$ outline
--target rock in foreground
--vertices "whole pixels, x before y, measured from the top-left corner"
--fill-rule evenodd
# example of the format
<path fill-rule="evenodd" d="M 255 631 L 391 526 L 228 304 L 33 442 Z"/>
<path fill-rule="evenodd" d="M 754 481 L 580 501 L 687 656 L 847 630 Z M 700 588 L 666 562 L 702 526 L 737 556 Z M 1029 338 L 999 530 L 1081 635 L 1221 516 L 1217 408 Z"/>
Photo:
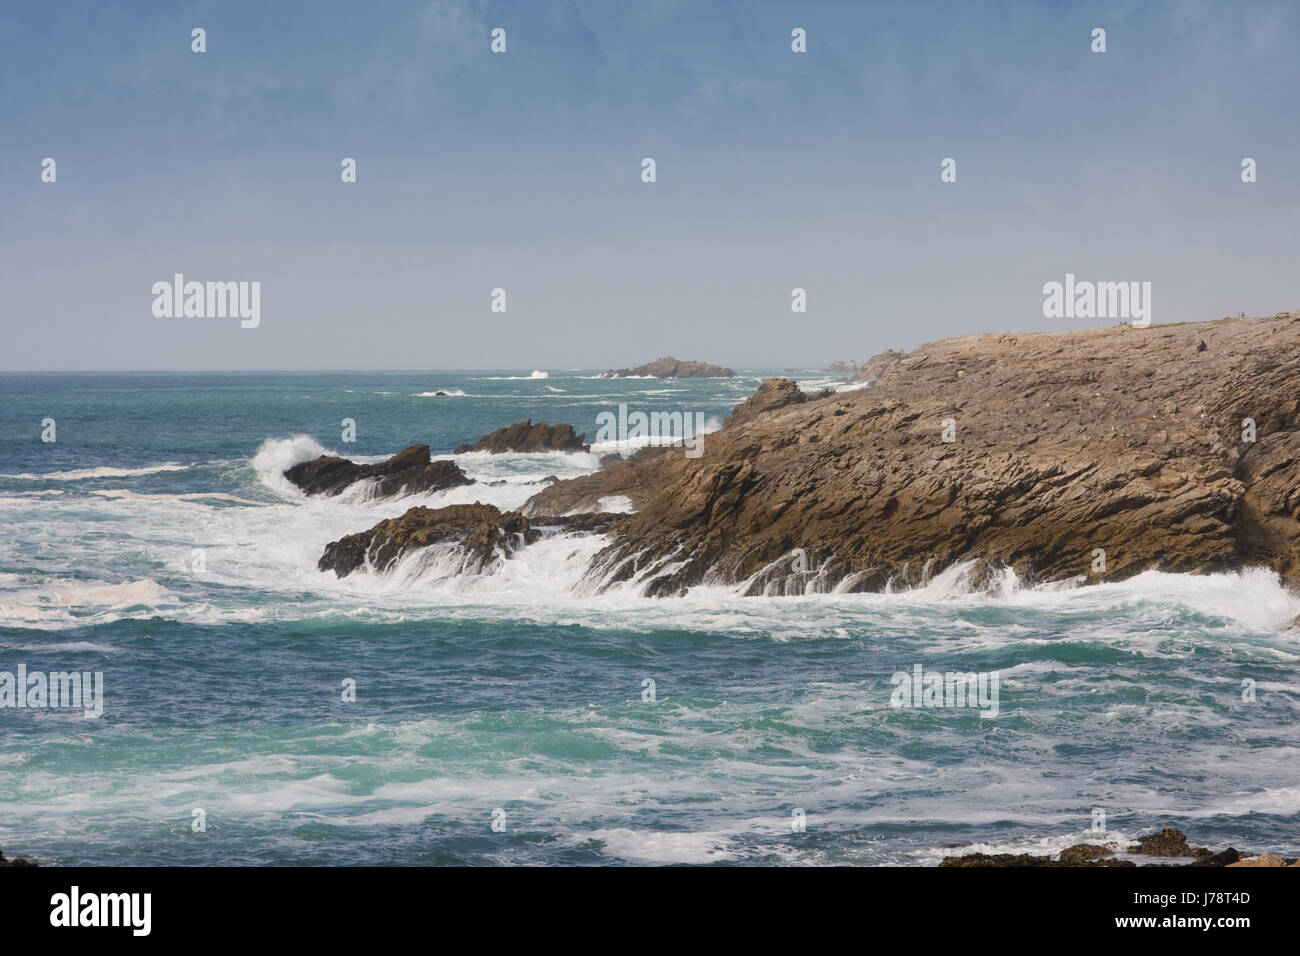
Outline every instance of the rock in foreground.
<path fill-rule="evenodd" d="M 588 451 L 589 447 L 585 442 L 585 433 L 577 434 L 572 426 L 567 424 L 550 425 L 543 423 L 533 424 L 530 419 L 504 427 L 480 438 L 475 444 L 458 446 L 453 453 L 458 454 L 470 452 L 487 452 L 497 454 L 510 452 L 525 453 L 556 451 Z"/>
<path fill-rule="evenodd" d="M 473 483 L 454 462 L 446 460 L 432 461 L 429 445 L 417 444 L 409 447 L 381 463 L 365 465 L 334 456 L 322 456 L 314 460 L 296 465 L 284 472 L 285 478 L 309 495 L 337 495 L 356 482 L 366 480 L 373 481 L 373 496 L 389 497 L 401 494 L 415 494 L 444 489 Z"/>
<path fill-rule="evenodd" d="M 602 377 L 616 378 L 625 377 L 688 378 L 705 377 L 735 377 L 733 369 L 696 361 L 680 361 L 672 357 L 667 356 L 633 369 L 626 368 L 606 371 Z"/>
<path fill-rule="evenodd" d="M 1125 852 L 1148 857 L 1193 858 L 1192 862 L 1168 864 L 1145 862 L 1141 866 L 1180 866 L 1198 868 L 1237 866 L 1283 867 L 1293 862 L 1273 854 L 1265 854 L 1248 862 L 1238 862 L 1241 856 L 1233 847 L 1215 854 L 1207 848 L 1191 848 L 1181 830 L 1169 828 L 1141 838 Z M 1029 867 L 1108 866 L 1131 867 L 1139 865 L 1136 861 L 1115 859 L 1116 845 L 1079 844 L 1062 851 L 1056 858 L 1044 855 L 978 853 L 946 857 L 938 864 L 942 867 Z"/>

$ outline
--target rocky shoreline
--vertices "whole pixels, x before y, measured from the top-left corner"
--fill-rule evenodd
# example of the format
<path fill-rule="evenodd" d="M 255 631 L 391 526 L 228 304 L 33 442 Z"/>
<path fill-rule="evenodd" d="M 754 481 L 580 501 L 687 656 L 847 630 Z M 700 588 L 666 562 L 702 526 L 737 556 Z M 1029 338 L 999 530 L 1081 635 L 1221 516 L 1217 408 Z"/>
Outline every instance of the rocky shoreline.
<path fill-rule="evenodd" d="M 706 582 L 758 596 L 916 588 L 954 565 L 974 590 L 1001 587 L 1009 570 L 1023 583 L 1119 581 L 1149 569 L 1196 574 L 1267 565 L 1293 586 L 1300 581 L 1300 313 L 1136 329 L 1127 326 L 1062 333 L 965 336 L 924 345 L 910 353 L 886 352 L 858 367 L 868 384 L 851 391 L 806 393 L 788 379 L 767 379 L 706 441 L 701 457 L 686 457 L 680 449 L 649 447 L 578 478 L 550 483 L 510 515 L 484 513 L 473 528 L 459 526 L 460 516 L 407 515 L 364 533 L 392 535 L 394 554 L 446 537 L 454 524 L 472 558 L 467 567 L 485 567 L 481 541 L 512 542 L 496 552 L 503 559 L 530 541 L 525 525 L 536 517 L 602 512 L 609 497 L 627 498 L 634 513 L 599 519 L 611 542 L 594 557 L 588 576 L 596 591 L 633 581 L 643 595 L 669 597 Z M 417 445 L 376 466 L 325 458 L 293 467 L 285 475 L 309 493 L 336 493 L 352 481 L 373 480 L 376 494 L 471 484 L 452 461 L 429 462 L 428 446 Z M 570 426 L 532 425 L 531 420 L 501 429 L 462 449 L 569 448 L 583 441 Z M 329 568 L 353 567 L 334 542 Z M 496 521 L 495 537 L 479 526 Z"/>
<path fill-rule="evenodd" d="M 858 368 L 867 385 L 854 390 L 807 396 L 786 380 L 770 379 L 707 442 L 698 459 L 646 449 L 619 466 L 545 488 L 523 510 L 551 511 L 554 500 L 589 504 L 603 495 L 626 495 L 638 510 L 610 529 L 613 542 L 592 563 L 601 588 L 636 580 L 648 596 L 672 596 L 705 582 L 742 588 L 750 595 L 913 588 L 958 563 L 972 588 L 998 587 L 1010 569 L 1021 582 L 1117 581 L 1147 570 L 1200 573 L 1267 565 L 1293 585 L 1300 577 L 1300 316 L 1283 315 L 1135 329 L 1127 326 L 1062 333 L 966 336 L 923 345 L 910 353 L 887 352 Z"/>
<path fill-rule="evenodd" d="M 1300 860 L 1271 853 L 1256 854 L 1240 852 L 1231 847 L 1219 852 L 1189 845 L 1183 832 L 1175 828 L 1168 828 L 1141 838 L 1124 848 L 1115 843 L 1099 844 L 1086 843 L 1073 845 L 1054 856 L 1023 854 L 994 854 L 976 853 L 943 857 L 939 867 L 1069 867 L 1086 866 L 1109 867 L 1182 867 L 1203 868 L 1300 867 Z M 1156 862 L 1159 860 L 1181 860 L 1185 862 Z M 1139 857 L 1142 862 L 1124 857 Z"/>

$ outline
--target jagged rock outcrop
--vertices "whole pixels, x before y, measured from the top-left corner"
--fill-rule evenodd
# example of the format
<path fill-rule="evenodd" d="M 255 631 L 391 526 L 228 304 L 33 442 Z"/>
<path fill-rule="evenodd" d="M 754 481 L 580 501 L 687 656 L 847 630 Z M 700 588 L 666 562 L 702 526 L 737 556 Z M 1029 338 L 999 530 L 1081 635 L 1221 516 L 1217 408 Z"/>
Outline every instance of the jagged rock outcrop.
<path fill-rule="evenodd" d="M 833 395 L 833 390 L 825 389 L 813 394 L 802 391 L 794 381 L 782 378 L 771 378 L 763 381 L 755 393 L 737 406 L 724 422 L 724 426 L 738 424 L 770 411 L 805 402 L 811 399 L 820 399 Z"/>
<path fill-rule="evenodd" d="M 891 349 L 880 353 L 870 358 L 857 368 L 850 381 L 873 383 L 883 374 L 898 364 L 905 356 L 904 351 Z"/>
<path fill-rule="evenodd" d="M 34 861 L 24 857 L 10 858 L 6 858 L 1 850 L 0 853 L 0 867 L 35 867 L 40 865 Z"/>
<path fill-rule="evenodd" d="M 524 453 L 554 451 L 588 451 L 589 447 L 585 442 L 585 433 L 577 434 L 572 426 L 567 424 L 550 425 L 543 423 L 533 424 L 530 419 L 498 429 L 484 436 L 472 445 L 463 445 L 456 448 L 454 454 L 474 452 L 505 453 L 509 452 Z"/>
<path fill-rule="evenodd" d="M 627 368 L 605 371 L 602 376 L 612 378 L 637 376 L 641 377 L 650 376 L 661 378 L 732 377 L 736 374 L 732 369 L 696 361 L 681 361 L 669 356 L 632 369 Z"/>
<path fill-rule="evenodd" d="M 407 448 L 381 463 L 364 465 L 334 456 L 324 456 L 294 466 L 284 472 L 285 478 L 309 495 L 336 495 L 358 481 L 372 480 L 374 497 L 389 497 L 401 494 L 414 494 L 466 485 L 473 483 L 454 462 L 446 460 L 432 461 L 429 445 L 417 444 Z"/>
<path fill-rule="evenodd" d="M 826 367 L 825 371 L 832 373 L 848 373 L 851 375 L 855 373 L 858 367 L 857 362 L 850 360 L 837 360 L 832 362 Z"/>
<path fill-rule="evenodd" d="M 966 336 L 928 344 L 889 362 L 871 387 L 735 414 L 694 459 L 663 449 L 547 489 L 528 503 L 528 513 L 557 504 L 592 510 L 601 496 L 626 495 L 638 510 L 610 528 L 613 541 L 592 564 L 604 586 L 634 578 L 652 595 L 674 595 L 704 581 L 747 585 L 747 593 L 802 593 L 806 589 L 862 590 L 914 586 L 958 562 L 970 562 L 970 584 L 994 585 L 1008 567 L 1023 581 L 1118 580 L 1148 569 L 1198 573 L 1267 564 L 1292 583 L 1300 583 L 1300 319 L 1282 316 L 1141 328 L 1123 326 L 1062 333 Z M 767 394 L 792 396 L 788 386 L 764 384 Z"/>
<path fill-rule="evenodd" d="M 494 506 L 476 503 L 449 506 L 435 509 L 419 506 L 411 508 L 401 516 L 381 521 L 369 529 L 329 543 L 318 562 L 318 570 L 335 572 L 336 576 L 343 577 L 364 568 L 383 574 L 408 555 L 442 544 L 455 545 L 447 551 L 450 574 L 489 574 L 501 561 L 508 560 L 521 548 L 540 539 L 543 527 L 575 532 L 600 532 L 625 516 L 610 514 L 587 514 L 571 516 L 540 516 L 531 520 L 518 512 L 502 512 Z"/>
<path fill-rule="evenodd" d="M 617 496 L 629 497 L 635 510 L 644 506 L 652 500 L 668 477 L 667 472 L 660 468 L 660 459 L 669 454 L 682 455 L 682 449 L 662 446 L 647 446 L 628 458 L 615 461 L 602 459 L 603 467 L 594 473 L 559 482 L 532 496 L 521 510 L 527 515 L 542 514 L 570 515 L 574 513 L 603 511 L 603 499 Z"/>

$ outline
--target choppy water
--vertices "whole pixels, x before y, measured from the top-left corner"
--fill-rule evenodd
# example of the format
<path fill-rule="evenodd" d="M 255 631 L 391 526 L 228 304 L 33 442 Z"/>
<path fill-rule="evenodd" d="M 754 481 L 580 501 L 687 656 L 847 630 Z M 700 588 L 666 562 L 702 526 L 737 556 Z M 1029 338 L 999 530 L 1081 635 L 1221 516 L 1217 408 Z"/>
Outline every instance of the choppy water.
<path fill-rule="evenodd" d="M 66 711 L 0 709 L 0 848 L 57 863 L 936 863 L 950 844 L 1047 853 L 1083 839 L 1099 807 L 1112 840 L 1175 824 L 1199 843 L 1300 853 L 1300 639 L 1285 630 L 1300 606 L 1266 571 L 1203 577 L 1148 574 L 1122 584 L 969 595 L 954 573 L 907 594 L 742 598 L 727 590 L 697 589 L 684 599 L 648 600 L 627 589 L 592 598 L 574 594 L 599 537 L 546 539 L 487 577 L 445 578 L 436 571 L 338 580 L 314 569 L 324 543 L 420 504 L 481 500 L 515 508 L 549 475 L 568 478 L 596 468 L 597 453 L 457 457 L 479 485 L 402 501 L 307 500 L 278 476 L 286 466 L 328 450 L 374 461 L 419 440 L 441 453 L 520 418 L 569 423 L 594 438 L 597 414 L 627 401 L 634 410 L 699 411 L 718 421 L 757 385 L 759 370 L 732 381 L 597 380 L 590 372 L 513 370 L 480 373 L 0 376 L 0 671 L 103 671 L 106 702 L 97 721 Z M 999 711 L 891 708 L 891 675 L 919 664 L 934 671 L 999 672 Z M 340 421 L 356 419 L 357 443 L 340 442 Z M 43 418 L 57 420 L 57 443 L 40 442 Z M 194 808 L 206 811 L 206 833 L 191 830 Z M 342 701 L 343 680 L 356 680 L 357 701 Z M 791 832 L 794 810 L 804 811 L 807 832 Z M 655 681 L 655 702 L 642 701 L 644 679 Z M 505 810 L 505 832 L 492 831 L 495 809 Z M 1242 701 L 1245 680 L 1255 681 L 1256 701 Z M 207 568 L 189 568 L 197 548 Z"/>

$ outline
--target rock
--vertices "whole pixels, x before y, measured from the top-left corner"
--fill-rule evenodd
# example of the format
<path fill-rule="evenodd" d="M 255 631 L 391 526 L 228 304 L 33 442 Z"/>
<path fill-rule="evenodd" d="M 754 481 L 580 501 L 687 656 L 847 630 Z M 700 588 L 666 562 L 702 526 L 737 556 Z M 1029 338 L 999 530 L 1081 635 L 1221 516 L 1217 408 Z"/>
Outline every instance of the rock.
<path fill-rule="evenodd" d="M 616 452 L 603 455 L 599 460 L 599 467 L 602 469 L 609 467 L 612 465 L 623 461 L 624 457 L 620 454 Z"/>
<path fill-rule="evenodd" d="M 1167 828 L 1158 832 L 1138 838 L 1138 842 L 1127 849 L 1129 853 L 1160 857 L 1208 857 L 1213 852 L 1206 848 L 1195 848 L 1188 845 L 1184 832 L 1176 828 Z"/>
<path fill-rule="evenodd" d="M 526 517 L 515 512 L 502 513 L 494 506 L 477 503 L 470 505 L 454 505 L 435 509 L 419 506 L 411 508 L 401 516 L 379 522 L 371 528 L 329 543 L 318 563 L 318 571 L 333 571 L 340 578 L 368 566 L 379 573 L 390 570 L 392 565 L 408 554 L 440 543 L 457 542 L 458 573 L 482 573 L 493 568 L 497 562 L 510 557 L 516 549 L 538 538 Z"/>
<path fill-rule="evenodd" d="M 1240 857 L 1238 851 L 1231 847 L 1221 852 L 1204 856 L 1186 865 L 1190 867 L 1225 867 L 1237 862 Z"/>
<path fill-rule="evenodd" d="M 599 496 L 626 495 L 637 512 L 611 528 L 612 543 L 593 559 L 591 575 L 610 584 L 636 574 L 646 595 L 674 595 L 703 582 L 738 585 L 796 548 L 831 560 L 817 588 L 914 587 L 959 562 L 969 562 L 968 585 L 998 584 L 1007 568 L 1026 583 L 1123 580 L 1148 569 L 1195 574 L 1267 565 L 1291 584 L 1300 584 L 1300 362 L 1300 323 L 1269 318 L 1135 328 L 1124 326 L 1058 333 L 965 336 L 924 345 L 903 357 L 893 352 L 871 387 L 830 395 L 797 397 L 791 384 L 766 384 L 710 437 L 702 457 L 641 453 L 592 475 L 555 484 L 530 501 L 525 513 L 596 509 Z M 1244 418 L 1254 420 L 1258 441 L 1242 442 Z M 1203 338 L 1212 347 L 1198 355 L 1194 345 Z M 1105 567 L 1095 565 L 1097 548 L 1105 550 Z"/>
<path fill-rule="evenodd" d="M 687 378 L 704 377 L 734 377 L 735 373 L 732 369 L 695 361 L 680 361 L 670 356 L 661 358 L 647 364 L 631 369 L 626 368 L 606 371 L 601 376 L 610 378 L 629 377 Z"/>
<path fill-rule="evenodd" d="M 832 373 L 848 373 L 851 375 L 856 373 L 858 367 L 856 362 L 851 360 L 847 361 L 841 360 L 837 360 L 830 363 L 824 371 Z"/>
<path fill-rule="evenodd" d="M 1113 851 L 1105 846 L 1090 844 L 1078 844 L 1061 851 L 1058 858 L 1060 863 L 1070 865 L 1079 865 L 1103 857 L 1111 855 Z"/>
<path fill-rule="evenodd" d="M 1287 867 L 1288 865 L 1285 859 L 1274 854 L 1269 853 L 1265 853 L 1257 856 L 1239 860 L 1226 865 L 1231 868 L 1242 867 Z"/>
<path fill-rule="evenodd" d="M 732 413 L 724 422 L 724 426 L 749 420 L 766 412 L 805 402 L 812 398 L 820 399 L 834 394 L 832 390 L 825 389 L 813 395 L 801 390 L 794 381 L 782 378 L 770 378 L 763 381 L 755 393 L 734 408 Z"/>
<path fill-rule="evenodd" d="M 550 425 L 543 423 L 533 424 L 530 419 L 501 428 L 479 439 L 475 444 L 456 447 L 454 454 L 474 452 L 504 453 L 508 452 L 525 453 L 553 451 L 589 451 L 589 446 L 584 444 L 585 434 L 576 434 L 572 426 L 567 424 Z"/>
<path fill-rule="evenodd" d="M 502 561 L 510 559 L 518 550 L 544 536 L 541 528 L 557 528 L 567 532 L 601 533 L 626 515 L 599 513 L 538 517 L 532 520 L 517 512 L 502 512 L 494 506 L 477 503 L 471 505 L 455 505 L 434 509 L 417 505 L 398 517 L 379 522 L 370 529 L 350 535 L 328 544 L 318 562 L 318 571 L 334 571 L 339 578 L 367 567 L 377 573 L 390 571 L 395 563 L 415 552 L 441 544 L 451 544 L 451 574 L 491 574 Z"/>
<path fill-rule="evenodd" d="M 373 491 L 374 497 L 389 497 L 401 494 L 415 494 L 474 483 L 452 462 L 447 460 L 431 461 L 429 445 L 417 444 L 409 447 L 381 463 L 364 465 L 334 456 L 322 456 L 314 460 L 296 465 L 284 472 L 285 478 L 309 495 L 336 495 L 358 481 L 369 480 L 374 482 Z"/>
<path fill-rule="evenodd" d="M 661 458 L 674 452 L 680 457 L 680 449 L 650 446 L 639 450 L 627 459 L 617 456 L 617 461 L 611 460 L 596 472 L 573 479 L 563 480 L 539 492 L 528 500 L 521 510 L 526 515 L 548 514 L 561 515 L 577 512 L 599 512 L 603 510 L 601 498 L 619 495 L 629 497 L 635 509 L 641 507 L 658 492 L 660 479 L 667 476 L 658 466 Z"/>
<path fill-rule="evenodd" d="M 0 850 L 0 867 L 11 867 L 15 868 L 22 867 L 37 867 L 39 864 L 32 860 L 21 857 L 11 859 L 7 859 Z"/>
<path fill-rule="evenodd" d="M 857 370 L 852 377 L 852 381 L 874 383 L 887 371 L 899 363 L 904 358 L 905 354 L 902 350 L 886 350 L 865 361 Z"/>
<path fill-rule="evenodd" d="M 1051 867 L 1060 865 L 1047 856 L 1036 856 L 1028 854 L 995 854 L 976 853 L 964 855 L 944 857 L 938 865 L 942 867 Z"/>

